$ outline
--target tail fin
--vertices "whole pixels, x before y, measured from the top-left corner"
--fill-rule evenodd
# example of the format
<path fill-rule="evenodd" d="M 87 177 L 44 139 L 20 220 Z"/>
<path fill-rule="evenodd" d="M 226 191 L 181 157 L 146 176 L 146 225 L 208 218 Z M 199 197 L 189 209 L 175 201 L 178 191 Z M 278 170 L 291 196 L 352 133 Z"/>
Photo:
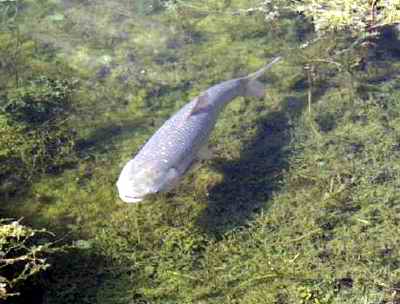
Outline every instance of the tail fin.
<path fill-rule="evenodd" d="M 283 57 L 279 56 L 275 58 L 274 58 L 270 63 L 264 66 L 264 67 L 257 71 L 253 73 L 248 75 L 247 78 L 252 79 L 257 79 L 260 77 L 269 69 L 276 63 L 280 61 L 282 58 Z"/>
<path fill-rule="evenodd" d="M 244 79 L 246 80 L 245 87 L 244 96 L 251 96 L 259 98 L 263 98 L 265 93 L 265 85 L 258 81 L 257 79 L 260 77 L 269 69 L 276 63 L 282 59 L 280 56 L 275 58 L 271 62 L 259 70 L 254 73 L 250 74 L 246 77 Z"/>

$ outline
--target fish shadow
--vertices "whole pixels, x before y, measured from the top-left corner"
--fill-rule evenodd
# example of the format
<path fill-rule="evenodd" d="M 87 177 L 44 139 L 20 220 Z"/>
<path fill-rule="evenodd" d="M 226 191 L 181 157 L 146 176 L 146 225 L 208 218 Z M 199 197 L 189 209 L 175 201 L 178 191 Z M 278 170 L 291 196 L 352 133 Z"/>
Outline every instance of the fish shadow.
<path fill-rule="evenodd" d="M 209 190 L 208 205 L 198 219 L 197 224 L 206 232 L 215 235 L 221 234 L 245 225 L 251 217 L 261 210 L 268 210 L 270 204 L 266 203 L 271 197 L 273 193 L 281 188 L 283 174 L 288 168 L 288 159 L 291 153 L 288 147 L 291 139 L 291 132 L 292 120 L 301 113 L 306 104 L 305 98 L 287 97 L 282 101 L 281 110 L 269 113 L 257 121 L 258 129 L 256 135 L 245 147 L 239 159 L 228 161 L 222 158 L 214 160 L 211 166 L 224 174 L 224 180 Z"/>

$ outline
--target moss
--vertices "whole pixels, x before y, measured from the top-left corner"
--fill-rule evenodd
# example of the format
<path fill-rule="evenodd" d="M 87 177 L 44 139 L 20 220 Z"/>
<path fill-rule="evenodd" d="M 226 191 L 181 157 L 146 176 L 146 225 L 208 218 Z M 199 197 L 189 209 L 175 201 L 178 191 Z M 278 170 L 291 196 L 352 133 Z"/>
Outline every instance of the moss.
<path fill-rule="evenodd" d="M 73 168 L 66 168 L 57 175 L 44 175 L 22 194 L 2 206 L 2 214 L 17 217 L 24 216 L 26 221 L 36 227 L 48 227 L 59 235 L 67 234 L 65 243 L 72 243 L 75 248 L 57 255 L 45 282 L 47 289 L 43 302 L 64 303 L 370 303 L 397 301 L 399 257 L 398 251 L 399 177 L 399 82 L 394 73 L 400 66 L 394 61 L 372 59 L 366 74 L 351 65 L 361 57 L 357 50 L 332 57 L 338 49 L 346 48 L 346 36 L 331 36 L 301 50 L 297 47 L 313 34 L 300 18 L 289 16 L 266 27 L 259 16 L 231 15 L 232 10 L 247 9 L 247 1 L 209 1 L 207 5 L 199 2 L 178 12 L 149 10 L 146 19 L 131 12 L 105 8 L 130 8 L 129 3 L 122 1 L 117 3 L 93 2 L 63 8 L 64 19 L 56 22 L 31 25 L 37 32 L 49 25 L 50 31 L 44 36 L 33 35 L 24 52 L 22 80 L 42 70 L 81 80 L 71 103 L 76 109 L 69 117 L 77 132 L 77 161 Z M 221 115 L 210 141 L 213 159 L 205 161 L 188 175 L 172 193 L 155 195 L 141 204 L 129 205 L 118 200 L 115 183 L 122 166 L 166 119 L 187 101 L 212 84 L 256 70 L 284 49 L 287 54 L 285 62 L 275 66 L 265 77 L 267 92 L 264 100 L 240 98 L 229 105 Z M 0 52 L 11 55 L 12 35 L 2 34 Z M 52 16 L 58 13 L 57 3 L 43 5 L 43 13 Z M 8 87 L 14 83 L 2 74 L 0 87 Z M 9 141 L 15 142 L 12 129 L 2 128 Z M 304 67 L 313 66 L 312 85 Z M 1 153 L 8 155 L 13 152 L 2 148 Z M 35 17 L 34 10 L 30 10 L 28 16 Z M 90 20 L 100 12 L 99 20 Z M 34 47 L 40 56 L 32 55 Z"/>

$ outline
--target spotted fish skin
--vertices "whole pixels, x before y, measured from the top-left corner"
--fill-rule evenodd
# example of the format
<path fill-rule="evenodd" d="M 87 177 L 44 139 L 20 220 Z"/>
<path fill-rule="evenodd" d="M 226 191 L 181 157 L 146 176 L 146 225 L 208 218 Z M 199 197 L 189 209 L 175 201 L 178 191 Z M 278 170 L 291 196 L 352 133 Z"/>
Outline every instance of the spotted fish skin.
<path fill-rule="evenodd" d="M 227 103 L 239 96 L 256 96 L 260 98 L 264 96 L 264 88 L 257 80 L 267 68 L 280 59 L 280 57 L 264 68 L 249 76 L 225 81 L 211 87 L 185 105 L 159 128 L 141 149 L 134 158 L 129 161 L 124 167 L 117 182 L 120 197 L 124 202 L 131 203 L 139 202 L 148 194 L 170 190 L 177 184 L 191 166 L 199 157 L 199 151 L 206 143 L 215 125 L 219 114 Z"/>

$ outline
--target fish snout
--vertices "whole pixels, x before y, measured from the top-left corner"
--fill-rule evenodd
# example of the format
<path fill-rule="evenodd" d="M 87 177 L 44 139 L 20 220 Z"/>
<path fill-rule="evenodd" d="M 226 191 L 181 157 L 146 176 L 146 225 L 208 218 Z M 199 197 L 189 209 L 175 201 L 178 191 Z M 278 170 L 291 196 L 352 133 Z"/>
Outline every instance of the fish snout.
<path fill-rule="evenodd" d="M 138 191 L 130 182 L 123 178 L 120 178 L 117 183 L 117 187 L 119 194 L 120 199 L 124 202 L 127 203 L 136 203 L 142 201 L 144 198 L 145 191 Z"/>

